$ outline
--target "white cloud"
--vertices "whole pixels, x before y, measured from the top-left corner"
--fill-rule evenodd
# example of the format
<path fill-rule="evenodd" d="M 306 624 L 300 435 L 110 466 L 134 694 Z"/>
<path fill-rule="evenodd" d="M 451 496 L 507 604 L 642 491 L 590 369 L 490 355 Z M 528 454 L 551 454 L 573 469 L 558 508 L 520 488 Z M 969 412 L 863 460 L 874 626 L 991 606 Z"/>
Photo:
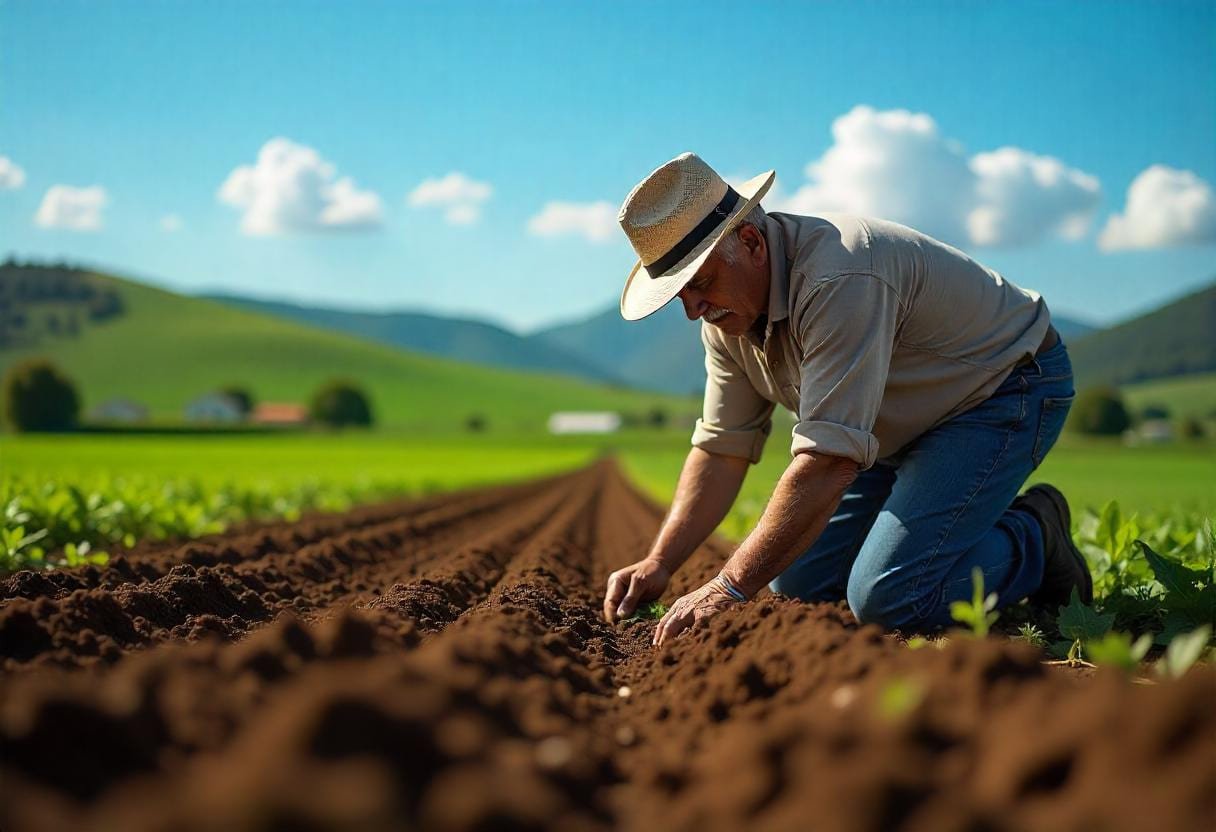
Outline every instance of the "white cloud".
<path fill-rule="evenodd" d="M 943 136 L 933 118 L 926 114 L 901 110 L 879 111 L 861 104 L 832 122 L 833 146 L 804 169 L 809 181 L 787 196 L 780 195 L 764 200 L 767 208 L 798 213 L 837 211 L 874 216 L 897 221 L 949 242 L 999 246 L 1028 244 L 1053 234 L 1074 240 L 1086 232 L 1101 195 L 1098 179 L 1051 158 L 1009 146 L 969 158 L 960 142 Z"/>
<path fill-rule="evenodd" d="M 170 233 L 176 232 L 182 229 L 183 223 L 180 217 L 175 214 L 168 214 L 159 219 L 159 226 L 162 231 Z"/>
<path fill-rule="evenodd" d="M 249 236 L 268 236 L 289 232 L 340 229 L 365 229 L 377 227 L 382 223 L 382 205 L 380 197 L 372 191 L 359 191 L 350 177 L 337 178 L 334 165 L 323 159 L 316 150 L 280 137 L 267 141 L 260 150 L 255 165 L 242 165 L 232 171 L 216 194 L 220 201 L 243 210 L 241 230 Z"/>
<path fill-rule="evenodd" d="M 1110 216 L 1099 237 L 1098 247 L 1105 251 L 1141 248 L 1154 248 L 1191 244 L 1216 243 L 1216 196 L 1211 185 L 1192 172 L 1157 164 L 1142 171 L 1129 186 L 1124 213 Z"/>
<path fill-rule="evenodd" d="M 35 216 L 34 220 L 37 225 L 44 228 L 59 228 L 76 231 L 93 231 L 102 228 L 102 210 L 109 201 L 105 189 L 100 186 L 93 186 L 82 188 L 64 185 L 53 185 L 45 194 Z"/>
<path fill-rule="evenodd" d="M 548 237 L 567 235 L 581 236 L 592 243 L 604 243 L 612 240 L 621 233 L 618 221 L 618 209 L 606 201 L 583 203 L 553 201 L 545 204 L 541 212 L 528 220 L 528 229 L 534 235 Z"/>
<path fill-rule="evenodd" d="M 25 171 L 6 156 L 0 156 L 0 190 L 6 190 L 17 189 L 22 187 L 25 181 Z"/>
<path fill-rule="evenodd" d="M 418 185 L 407 197 L 408 204 L 413 207 L 437 207 L 444 210 L 444 218 L 449 224 L 460 225 L 472 224 L 479 219 L 482 206 L 492 195 L 493 189 L 490 184 L 474 180 L 459 172 L 452 172 L 440 178 L 428 178 Z"/>
<path fill-rule="evenodd" d="M 1039 156 L 1014 147 L 1004 147 L 995 151 L 978 154 L 971 159 L 970 166 L 977 178 L 978 204 L 966 218 L 971 240 L 978 245 L 1026 245 L 1053 234 L 1069 240 L 1081 239 L 1088 231 L 1094 214 L 1101 200 L 1101 187 L 1096 177 L 1068 167 L 1053 157 Z"/>

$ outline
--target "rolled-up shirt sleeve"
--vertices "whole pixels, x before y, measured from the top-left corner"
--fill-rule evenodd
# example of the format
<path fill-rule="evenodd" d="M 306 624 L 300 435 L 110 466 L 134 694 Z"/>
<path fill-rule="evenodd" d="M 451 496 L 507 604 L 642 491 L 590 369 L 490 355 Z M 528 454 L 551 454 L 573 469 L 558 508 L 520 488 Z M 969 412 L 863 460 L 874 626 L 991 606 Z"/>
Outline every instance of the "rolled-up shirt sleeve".
<path fill-rule="evenodd" d="M 880 277 L 870 274 L 846 274 L 825 279 L 809 287 L 805 296 L 797 300 L 791 325 L 802 349 L 800 376 L 798 421 L 792 430 L 792 454 L 811 452 L 845 457 L 855 461 L 864 469 L 871 467 L 879 455 L 879 442 L 872 432 L 883 398 L 899 318 L 900 299 L 896 290 Z"/>
<path fill-rule="evenodd" d="M 704 347 L 707 378 L 702 417 L 698 419 L 690 443 L 710 453 L 743 458 L 754 464 L 759 461 L 766 440 L 771 430 L 771 416 L 775 405 L 758 394 L 741 368 L 724 347 L 711 336 L 708 324 L 703 324 L 701 334 Z"/>

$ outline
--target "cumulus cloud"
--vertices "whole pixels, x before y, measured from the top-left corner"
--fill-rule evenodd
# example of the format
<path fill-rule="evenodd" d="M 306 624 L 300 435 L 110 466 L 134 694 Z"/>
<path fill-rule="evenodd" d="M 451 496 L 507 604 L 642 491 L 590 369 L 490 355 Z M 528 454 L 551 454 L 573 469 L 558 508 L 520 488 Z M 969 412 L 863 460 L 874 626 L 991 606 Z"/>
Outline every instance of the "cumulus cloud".
<path fill-rule="evenodd" d="M 861 104 L 832 122 L 833 145 L 818 159 L 806 165 L 807 182 L 788 195 L 765 199 L 766 207 L 798 213 L 837 211 L 875 216 L 906 224 L 946 241 L 990 246 L 1023 245 L 1055 234 L 1072 240 L 1086 233 L 1100 199 L 1100 186 L 1096 178 L 1054 159 L 1009 146 L 969 158 L 962 144 L 943 135 L 931 115 L 903 110 L 879 111 Z"/>
<path fill-rule="evenodd" d="M 617 219 L 618 209 L 607 201 L 584 203 L 553 201 L 545 204 L 541 212 L 528 220 L 528 229 L 534 235 L 548 237 L 569 235 L 580 236 L 593 243 L 607 243 L 621 233 Z"/>
<path fill-rule="evenodd" d="M 8 158 L 4 156 L 0 156 L 0 190 L 6 190 L 17 189 L 22 187 L 25 181 L 25 171 Z"/>
<path fill-rule="evenodd" d="M 180 217 L 175 214 L 168 214 L 159 219 L 159 226 L 162 231 L 170 233 L 177 232 L 183 227 L 183 223 Z"/>
<path fill-rule="evenodd" d="M 1026 245 L 1053 234 L 1071 240 L 1079 239 L 1086 234 L 1101 199 L 1101 189 L 1097 177 L 1069 168 L 1057 159 L 1036 155 L 1014 147 L 1004 147 L 992 152 L 976 154 L 969 162 L 975 175 L 978 204 L 967 217 L 967 225 L 971 240 L 978 245 Z"/>
<path fill-rule="evenodd" d="M 352 230 L 378 227 L 382 221 L 382 201 L 375 192 L 359 190 L 350 177 L 338 177 L 334 165 L 323 159 L 316 150 L 281 137 L 265 142 L 254 165 L 242 165 L 232 171 L 217 193 L 219 200 L 243 211 L 241 226 L 243 233 L 253 236 L 267 236 L 293 232 L 345 229 Z"/>
<path fill-rule="evenodd" d="M 1110 216 L 1099 237 L 1098 247 L 1105 251 L 1152 248 L 1191 244 L 1216 243 L 1216 196 L 1211 185 L 1192 172 L 1157 164 L 1141 172 L 1129 186 L 1124 213 Z"/>
<path fill-rule="evenodd" d="M 76 231 L 93 231 L 102 228 L 102 212 L 108 201 L 107 193 L 100 185 L 81 188 L 65 185 L 54 185 L 46 192 L 36 213 L 34 220 L 37 225 L 44 228 L 57 228 Z"/>
<path fill-rule="evenodd" d="M 440 178 L 428 178 L 418 185 L 407 197 L 407 203 L 413 207 L 435 207 L 443 210 L 445 220 L 452 225 L 465 225 L 474 223 L 479 219 L 482 206 L 492 195 L 493 190 L 490 184 L 474 180 L 462 173 L 453 171 Z"/>

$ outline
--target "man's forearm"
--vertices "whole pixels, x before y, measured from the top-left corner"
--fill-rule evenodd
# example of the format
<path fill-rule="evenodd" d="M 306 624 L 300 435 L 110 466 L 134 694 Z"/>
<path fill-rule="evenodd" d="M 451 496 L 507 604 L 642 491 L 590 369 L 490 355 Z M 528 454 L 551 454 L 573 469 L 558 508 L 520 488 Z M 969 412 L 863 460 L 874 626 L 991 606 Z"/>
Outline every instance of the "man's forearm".
<path fill-rule="evenodd" d="M 671 507 L 650 550 L 648 557 L 661 561 L 668 571 L 673 573 L 714 530 L 726 515 L 738 494 L 748 467 L 748 460 L 709 453 L 694 447 L 689 454 L 683 467 Z"/>
<path fill-rule="evenodd" d="M 798 454 L 781 478 L 758 524 L 727 562 L 722 574 L 750 598 L 783 571 L 818 538 L 857 475 L 857 464 L 851 460 L 824 455 Z"/>

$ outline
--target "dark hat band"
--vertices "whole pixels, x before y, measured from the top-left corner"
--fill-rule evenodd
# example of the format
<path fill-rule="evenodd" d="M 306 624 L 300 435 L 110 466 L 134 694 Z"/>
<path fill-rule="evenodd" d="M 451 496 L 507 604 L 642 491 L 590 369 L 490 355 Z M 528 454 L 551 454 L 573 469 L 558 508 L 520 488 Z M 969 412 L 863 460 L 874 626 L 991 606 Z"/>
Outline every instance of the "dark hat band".
<path fill-rule="evenodd" d="M 662 257 L 644 268 L 652 279 L 659 278 L 677 264 L 686 256 L 728 217 L 741 198 L 739 194 L 732 187 L 728 186 L 726 194 L 707 216 Z"/>

